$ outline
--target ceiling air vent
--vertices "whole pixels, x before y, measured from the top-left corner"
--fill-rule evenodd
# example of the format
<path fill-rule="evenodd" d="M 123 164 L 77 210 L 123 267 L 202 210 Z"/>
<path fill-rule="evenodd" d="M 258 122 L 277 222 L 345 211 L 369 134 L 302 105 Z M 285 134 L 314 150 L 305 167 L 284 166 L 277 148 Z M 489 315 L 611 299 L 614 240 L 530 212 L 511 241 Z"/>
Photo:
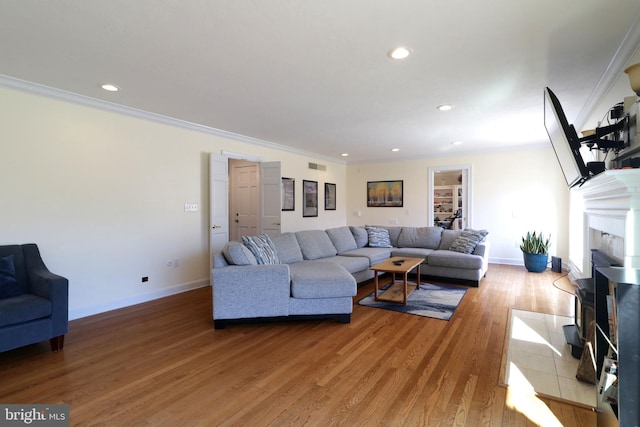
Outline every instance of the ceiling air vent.
<path fill-rule="evenodd" d="M 308 164 L 309 169 L 317 170 L 322 171 L 326 171 L 326 165 L 319 164 L 310 162 Z"/>

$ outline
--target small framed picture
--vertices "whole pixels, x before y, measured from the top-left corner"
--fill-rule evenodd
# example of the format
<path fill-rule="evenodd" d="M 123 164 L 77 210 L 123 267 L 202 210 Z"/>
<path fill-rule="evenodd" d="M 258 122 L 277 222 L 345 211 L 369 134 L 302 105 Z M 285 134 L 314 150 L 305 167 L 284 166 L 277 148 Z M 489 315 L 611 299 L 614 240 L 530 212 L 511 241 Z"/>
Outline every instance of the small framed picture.
<path fill-rule="evenodd" d="M 317 181 L 303 180 L 303 217 L 318 217 L 318 185 Z"/>
<path fill-rule="evenodd" d="M 325 199 L 325 204 L 324 206 L 325 210 L 336 210 L 336 184 L 330 183 L 325 183 L 324 193 Z"/>
<path fill-rule="evenodd" d="M 295 211 L 295 179 L 291 178 L 284 178 L 283 176 L 281 183 L 282 211 Z"/>

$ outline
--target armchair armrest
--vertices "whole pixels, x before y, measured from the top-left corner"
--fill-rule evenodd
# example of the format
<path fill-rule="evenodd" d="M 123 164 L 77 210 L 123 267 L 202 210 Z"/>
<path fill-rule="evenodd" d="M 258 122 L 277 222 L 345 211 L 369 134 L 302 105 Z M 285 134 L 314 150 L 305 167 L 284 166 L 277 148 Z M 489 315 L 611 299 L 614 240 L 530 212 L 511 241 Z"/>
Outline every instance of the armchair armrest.
<path fill-rule="evenodd" d="M 37 245 L 33 244 L 25 244 L 23 247 L 28 280 L 28 289 L 30 293 L 50 300 L 52 305 L 52 329 L 54 336 L 65 335 L 68 331 L 68 279 L 53 273 L 48 270 L 42 259 Z"/>
<path fill-rule="evenodd" d="M 289 314 L 290 281 L 289 268 L 287 264 L 270 265 L 230 266 L 212 269 L 213 319 L 228 319 L 285 316 Z"/>

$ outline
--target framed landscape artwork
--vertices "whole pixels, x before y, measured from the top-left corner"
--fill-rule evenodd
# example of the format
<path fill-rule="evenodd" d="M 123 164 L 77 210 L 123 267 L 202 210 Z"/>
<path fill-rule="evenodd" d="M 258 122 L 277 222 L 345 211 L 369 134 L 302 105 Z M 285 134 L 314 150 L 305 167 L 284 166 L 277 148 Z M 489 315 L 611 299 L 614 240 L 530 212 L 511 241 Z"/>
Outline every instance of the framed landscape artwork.
<path fill-rule="evenodd" d="M 336 210 L 336 184 L 329 183 L 325 183 L 325 210 Z"/>
<path fill-rule="evenodd" d="M 295 179 L 291 178 L 285 178 L 283 177 L 281 182 L 282 188 L 281 187 L 282 201 L 282 211 L 295 211 Z"/>
<path fill-rule="evenodd" d="M 371 181 L 367 182 L 367 207 L 403 207 L 403 180 L 397 180 L 393 181 Z"/>
<path fill-rule="evenodd" d="M 303 180 L 303 217 L 318 217 L 318 185 L 317 181 L 313 181 Z"/>

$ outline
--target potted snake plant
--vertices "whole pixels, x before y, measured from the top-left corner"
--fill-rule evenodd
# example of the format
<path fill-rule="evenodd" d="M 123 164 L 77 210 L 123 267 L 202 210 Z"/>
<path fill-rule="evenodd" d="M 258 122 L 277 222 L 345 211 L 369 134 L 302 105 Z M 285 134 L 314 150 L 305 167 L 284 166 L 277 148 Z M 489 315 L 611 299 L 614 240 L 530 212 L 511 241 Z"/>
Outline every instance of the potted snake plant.
<path fill-rule="evenodd" d="M 522 242 L 519 248 L 523 251 L 524 262 L 526 269 L 531 272 L 542 272 L 546 269 L 548 262 L 548 258 L 550 243 L 550 236 L 546 237 L 541 233 L 534 232 L 527 232 L 526 236 L 522 236 Z"/>

